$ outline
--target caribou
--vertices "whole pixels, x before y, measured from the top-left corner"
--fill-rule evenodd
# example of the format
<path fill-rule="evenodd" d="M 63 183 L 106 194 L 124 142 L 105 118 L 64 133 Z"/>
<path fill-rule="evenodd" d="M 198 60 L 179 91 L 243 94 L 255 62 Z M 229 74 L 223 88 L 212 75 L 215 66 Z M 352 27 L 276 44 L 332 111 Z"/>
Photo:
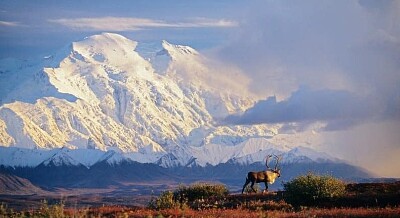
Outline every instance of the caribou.
<path fill-rule="evenodd" d="M 253 187 L 255 183 L 259 183 L 264 182 L 265 184 L 265 190 L 263 191 L 267 192 L 268 190 L 268 183 L 272 185 L 275 181 L 275 179 L 280 177 L 281 173 L 280 174 L 280 169 L 278 169 L 278 165 L 281 158 L 276 155 L 274 155 L 276 162 L 274 169 L 271 169 L 268 165 L 269 158 L 273 157 L 271 156 L 273 155 L 268 155 L 266 158 L 266 164 L 267 170 L 263 171 L 255 172 L 248 172 L 244 186 L 243 184 L 242 195 L 243 193 L 245 188 L 251 181 L 251 188 L 255 193 L 256 191 Z"/>

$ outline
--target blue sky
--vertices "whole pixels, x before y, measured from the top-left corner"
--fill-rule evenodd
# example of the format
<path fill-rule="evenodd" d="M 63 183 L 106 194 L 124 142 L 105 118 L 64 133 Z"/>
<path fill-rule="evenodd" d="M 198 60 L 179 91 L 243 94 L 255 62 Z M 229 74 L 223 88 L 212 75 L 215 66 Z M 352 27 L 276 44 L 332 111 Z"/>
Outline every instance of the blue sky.
<path fill-rule="evenodd" d="M 106 31 L 111 32 L 117 32 L 140 41 L 149 41 L 166 39 L 176 43 L 190 44 L 194 47 L 205 48 L 214 46 L 225 40 L 231 30 L 239 25 L 237 20 L 238 16 L 239 1 L 120 1 L 116 3 L 112 1 L 91 1 L 42 1 L 38 2 L 30 1 L 1 1 L 0 6 L 0 57 L 27 57 L 43 55 L 50 53 L 68 43 L 81 39 L 86 36 Z"/>
<path fill-rule="evenodd" d="M 325 139 L 323 149 L 386 176 L 400 176 L 400 170 L 393 165 L 400 165 L 400 89 L 400 1 L 390 0 L 349 0 L 327 1 L 322 0 L 294 1 L 241 1 L 237 0 L 171 1 L 96 1 L 92 0 L 78 1 L 2 1 L 0 3 L 0 58 L 12 57 L 16 58 L 41 57 L 52 53 L 69 43 L 100 32 L 115 32 L 138 41 L 159 41 L 164 39 L 173 43 L 189 45 L 204 52 L 225 64 L 237 67 L 251 80 L 249 89 L 262 99 L 246 113 L 228 118 L 225 122 L 247 124 L 280 122 L 289 124 L 296 122 L 302 131 L 318 121 L 329 124 L 317 132 Z M 315 110 L 325 112 L 315 114 Z"/>

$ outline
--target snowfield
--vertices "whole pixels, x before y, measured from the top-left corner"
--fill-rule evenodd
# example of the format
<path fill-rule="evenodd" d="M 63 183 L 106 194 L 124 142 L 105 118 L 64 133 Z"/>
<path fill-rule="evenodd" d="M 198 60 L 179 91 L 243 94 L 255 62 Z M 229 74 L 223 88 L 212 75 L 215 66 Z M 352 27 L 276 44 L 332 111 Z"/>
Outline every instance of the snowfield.
<path fill-rule="evenodd" d="M 233 113 L 240 113 L 253 106 L 257 99 L 248 95 L 240 95 L 245 91 L 238 91 L 238 81 L 246 83 L 245 79 L 239 75 L 235 78 L 218 76 L 218 66 L 208 64 L 213 62 L 191 47 L 171 44 L 167 42 L 142 44 L 113 33 L 103 33 L 70 44 L 53 55 L 46 57 L 39 62 L 30 62 L 7 59 L 0 62 L 0 165 L 11 166 L 36 166 L 41 164 L 68 165 L 82 165 L 89 168 L 95 163 L 103 161 L 113 164 L 123 161 L 134 161 L 142 163 L 156 163 L 164 167 L 197 165 L 201 166 L 214 165 L 231 161 L 241 164 L 248 164 L 265 161 L 265 156 L 272 153 L 283 155 L 283 162 L 314 161 L 341 161 L 324 153 L 318 152 L 306 145 L 310 144 L 309 137 L 291 139 L 291 134 L 280 134 L 282 125 L 264 125 L 238 126 L 222 125 L 218 121 Z M 222 90 L 221 84 L 231 87 Z"/>

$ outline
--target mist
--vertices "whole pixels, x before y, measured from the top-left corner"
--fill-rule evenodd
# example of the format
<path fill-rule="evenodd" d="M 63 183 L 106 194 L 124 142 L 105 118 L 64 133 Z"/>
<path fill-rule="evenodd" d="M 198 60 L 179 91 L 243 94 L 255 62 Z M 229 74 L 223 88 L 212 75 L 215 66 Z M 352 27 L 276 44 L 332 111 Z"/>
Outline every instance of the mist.
<path fill-rule="evenodd" d="M 249 89 L 263 99 L 243 113 L 230 115 L 223 122 L 239 125 L 246 124 L 275 123 L 305 125 L 320 122 L 324 123 L 323 128 L 311 129 L 322 135 L 324 143 L 322 150 L 327 150 L 340 157 L 370 169 L 379 176 L 400 176 L 400 171 L 396 166 L 400 165 L 400 141 L 398 135 L 400 120 L 400 1 L 363 1 L 258 1 L 250 6 L 235 37 L 219 50 L 219 58 L 234 65 L 239 66 L 251 80 Z"/>

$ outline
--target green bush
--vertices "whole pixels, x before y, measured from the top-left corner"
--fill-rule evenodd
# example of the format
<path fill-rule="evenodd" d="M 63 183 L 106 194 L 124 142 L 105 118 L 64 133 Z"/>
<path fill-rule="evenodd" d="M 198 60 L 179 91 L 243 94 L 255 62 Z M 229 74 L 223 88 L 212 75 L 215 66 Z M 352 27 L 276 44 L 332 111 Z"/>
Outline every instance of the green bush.
<path fill-rule="evenodd" d="M 177 203 L 174 198 L 174 193 L 170 191 L 164 191 L 166 192 L 162 192 L 159 197 L 151 200 L 148 206 L 149 208 L 154 209 L 164 209 L 175 208 L 177 205 Z"/>
<path fill-rule="evenodd" d="M 196 200 L 203 200 L 211 197 L 218 198 L 226 196 L 229 192 L 227 188 L 223 185 L 219 184 L 198 183 L 187 187 L 185 186 L 181 186 L 177 188 L 179 189 L 175 191 L 175 197 L 180 201 L 186 200 L 190 202 L 192 202 Z"/>
<path fill-rule="evenodd" d="M 306 174 L 298 177 L 291 181 L 284 184 L 285 196 L 285 201 L 295 206 L 308 206 L 312 205 L 319 200 L 325 198 L 329 198 L 338 197 L 344 195 L 345 193 L 346 184 L 342 181 L 331 176 L 326 175 L 322 176 L 315 175 L 311 173 Z"/>
<path fill-rule="evenodd" d="M 151 200 L 148 206 L 153 209 L 159 209 L 178 208 L 190 207 L 196 209 L 206 207 L 211 207 L 210 202 L 211 199 L 215 199 L 222 198 L 228 195 L 228 189 L 223 185 L 215 184 L 200 183 L 189 186 L 179 186 L 178 189 L 173 192 L 169 191 L 164 192 L 157 198 Z"/>

